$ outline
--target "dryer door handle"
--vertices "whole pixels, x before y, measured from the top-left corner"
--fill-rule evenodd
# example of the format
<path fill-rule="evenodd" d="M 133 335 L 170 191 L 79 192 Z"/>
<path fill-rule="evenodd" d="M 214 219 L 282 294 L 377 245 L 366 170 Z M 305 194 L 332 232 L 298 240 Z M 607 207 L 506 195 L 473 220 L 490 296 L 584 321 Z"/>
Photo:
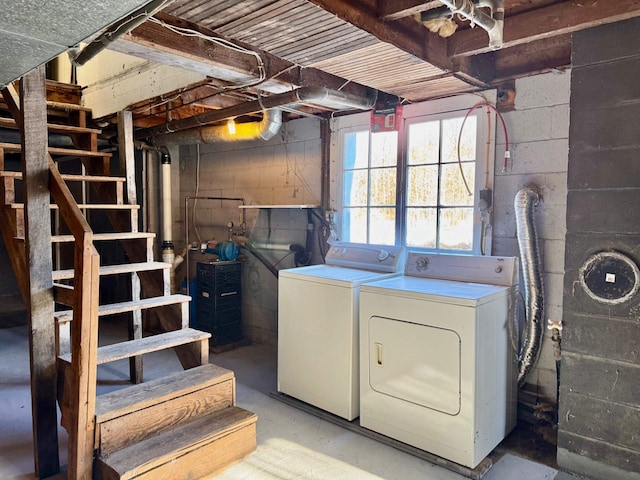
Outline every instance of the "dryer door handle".
<path fill-rule="evenodd" d="M 383 366 L 383 354 L 382 350 L 383 346 L 381 343 L 376 342 L 375 344 L 376 350 L 376 362 L 378 366 Z"/>

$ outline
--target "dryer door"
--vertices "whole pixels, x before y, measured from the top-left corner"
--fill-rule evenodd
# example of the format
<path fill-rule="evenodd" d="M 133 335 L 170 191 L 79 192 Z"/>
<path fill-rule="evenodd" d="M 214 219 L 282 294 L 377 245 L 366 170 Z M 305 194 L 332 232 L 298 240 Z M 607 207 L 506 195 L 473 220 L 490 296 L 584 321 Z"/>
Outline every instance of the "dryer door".
<path fill-rule="evenodd" d="M 460 392 L 461 376 L 461 341 L 459 335 L 452 330 L 381 317 L 374 316 L 369 319 L 368 339 L 369 359 L 369 382 L 372 389 L 380 393 L 451 415 L 460 414 L 461 398 Z"/>

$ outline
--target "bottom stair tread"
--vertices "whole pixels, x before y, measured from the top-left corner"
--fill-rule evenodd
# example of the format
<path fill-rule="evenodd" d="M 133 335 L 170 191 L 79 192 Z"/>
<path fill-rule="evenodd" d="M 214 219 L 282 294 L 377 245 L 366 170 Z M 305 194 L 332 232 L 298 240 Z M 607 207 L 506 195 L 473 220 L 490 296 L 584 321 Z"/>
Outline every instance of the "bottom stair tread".
<path fill-rule="evenodd" d="M 257 415 L 238 407 L 230 407 L 223 410 L 204 416 L 106 456 L 97 458 L 99 477 L 105 480 L 189 478 L 198 479 L 221 470 L 250 454 L 256 447 L 256 429 Z"/>

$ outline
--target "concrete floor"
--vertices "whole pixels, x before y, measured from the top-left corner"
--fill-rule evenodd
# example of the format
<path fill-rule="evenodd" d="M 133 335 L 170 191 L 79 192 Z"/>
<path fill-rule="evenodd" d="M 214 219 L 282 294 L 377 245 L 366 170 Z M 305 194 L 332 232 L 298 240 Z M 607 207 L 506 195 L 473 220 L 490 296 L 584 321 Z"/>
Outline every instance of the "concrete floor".
<path fill-rule="evenodd" d="M 268 394 L 276 390 L 276 351 L 259 346 L 246 346 L 211 356 L 211 362 L 235 371 L 237 382 L 237 404 L 258 414 L 258 449 L 244 460 L 212 478 L 220 480 L 291 480 L 295 479 L 314 480 L 461 480 L 465 477 L 350 431 L 273 399 Z M 0 328 L 0 455 L 0 479 L 25 480 L 34 478 L 29 385 L 28 341 L 26 327 Z M 500 456 L 483 480 L 553 480 L 558 470 L 510 453 L 502 447 Z M 150 380 L 181 369 L 173 352 L 162 352 L 145 356 L 145 379 Z M 127 374 L 127 362 L 118 362 L 100 367 L 98 393 L 105 393 L 126 384 Z M 60 428 L 61 463 L 66 464 L 66 433 Z M 115 338 L 123 335 L 123 329 L 115 325 L 108 329 L 106 337 Z"/>

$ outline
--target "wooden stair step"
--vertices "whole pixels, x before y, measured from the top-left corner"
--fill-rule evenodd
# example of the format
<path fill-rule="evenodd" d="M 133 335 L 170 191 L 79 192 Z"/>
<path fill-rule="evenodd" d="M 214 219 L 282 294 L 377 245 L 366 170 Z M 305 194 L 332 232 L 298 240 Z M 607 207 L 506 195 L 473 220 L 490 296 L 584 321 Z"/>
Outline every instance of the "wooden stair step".
<path fill-rule="evenodd" d="M 82 111 L 88 113 L 92 111 L 91 108 L 82 106 L 81 105 L 61 102 L 51 101 L 49 100 L 45 103 L 47 104 L 47 108 L 55 110 L 64 111 L 68 112 L 69 111 Z"/>
<path fill-rule="evenodd" d="M 111 209 L 118 210 L 139 210 L 141 205 L 135 204 L 77 204 L 77 207 L 81 209 L 92 210 L 107 210 Z M 24 204 L 20 203 L 12 203 L 6 206 L 10 208 L 19 210 L 24 208 Z M 60 207 L 56 204 L 50 204 L 49 206 L 51 210 L 55 210 Z"/>
<path fill-rule="evenodd" d="M 98 316 L 104 316 L 141 310 L 162 306 L 189 302 L 192 298 L 186 295 L 176 294 L 148 298 L 132 301 L 101 305 L 98 307 Z M 72 310 L 63 310 L 54 313 L 55 320 L 59 323 L 67 322 L 72 320 L 73 314 Z"/>
<path fill-rule="evenodd" d="M 118 343 L 99 347 L 97 351 L 97 364 L 99 365 L 119 360 L 133 357 L 167 349 L 191 343 L 205 341 L 212 335 L 208 332 L 204 332 L 189 328 L 182 329 Z M 71 361 L 71 354 L 60 355 L 59 359 L 69 365 Z"/>
<path fill-rule="evenodd" d="M 103 480 L 141 480 L 179 478 L 200 479 L 219 471 L 249 455 L 256 447 L 256 428 L 257 416 L 253 413 L 237 407 L 231 407 L 200 418 L 103 457 L 98 457 L 97 466 Z"/>
<path fill-rule="evenodd" d="M 103 176 L 93 175 L 83 175 L 65 174 L 61 174 L 62 179 L 66 181 L 91 182 L 106 182 L 125 183 L 126 179 L 123 177 Z M 16 179 L 22 179 L 22 172 L 8 171 L 0 171 L 0 177 L 12 177 Z"/>
<path fill-rule="evenodd" d="M 99 152 L 84 150 L 55 147 L 48 147 L 49 154 L 53 156 L 77 157 L 98 158 L 110 158 L 113 154 L 106 152 Z M 20 153 L 22 149 L 20 144 L 0 143 L 0 148 L 8 152 Z"/>
<path fill-rule="evenodd" d="M 72 134 L 100 134 L 102 130 L 91 128 L 68 125 L 53 123 L 48 123 L 47 126 L 48 130 L 53 133 Z M 12 118 L 6 118 L 0 117 L 0 127 L 16 129 L 18 128 L 15 122 Z"/>
<path fill-rule="evenodd" d="M 200 416 L 230 407 L 235 405 L 235 379 L 233 371 L 211 364 L 207 364 L 151 381 L 131 386 L 97 397 L 96 402 L 96 450 L 102 455 L 108 454 Z"/>
<path fill-rule="evenodd" d="M 140 263 L 134 263 L 115 265 L 101 266 L 99 270 L 99 275 L 104 276 L 145 271 L 162 270 L 171 268 L 171 264 L 166 262 L 144 262 Z M 53 280 L 73 279 L 75 275 L 74 269 L 67 269 L 65 270 L 61 270 L 53 271 Z"/>

